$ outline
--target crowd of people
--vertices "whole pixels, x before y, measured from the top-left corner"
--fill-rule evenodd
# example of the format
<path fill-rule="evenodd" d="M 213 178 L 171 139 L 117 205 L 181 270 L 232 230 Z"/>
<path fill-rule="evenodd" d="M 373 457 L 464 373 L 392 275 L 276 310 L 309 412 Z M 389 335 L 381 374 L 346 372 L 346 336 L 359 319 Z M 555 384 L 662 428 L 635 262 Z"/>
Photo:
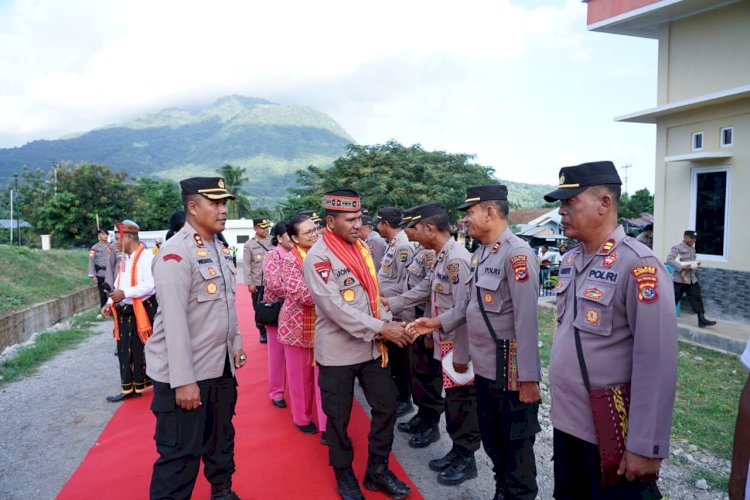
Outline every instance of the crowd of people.
<path fill-rule="evenodd" d="M 244 245 L 243 279 L 253 297 L 253 317 L 267 350 L 269 403 L 280 409 L 290 406 L 292 423 L 303 433 L 320 435 L 342 499 L 365 498 L 352 466 L 355 451 L 348 430 L 356 379 L 372 409 L 363 487 L 397 499 L 409 497 L 410 489 L 388 466 L 395 430 L 407 434 L 410 448 L 425 449 L 440 438 L 439 423 L 443 413 L 452 445 L 447 455 L 424 458 L 438 483 L 454 487 L 479 475 L 475 455 L 481 444 L 492 462 L 496 499 L 534 499 L 538 493 L 534 445 L 539 426 L 542 367 L 539 352 L 537 310 L 541 257 L 509 229 L 507 187 L 496 184 L 467 187 L 463 225 L 478 244 L 473 255 L 455 240 L 447 208 L 437 201 L 409 208 L 381 207 L 374 216 L 364 213 L 359 193 L 345 187 L 324 193 L 322 217 L 309 209 L 276 224 L 262 217 L 254 220 L 256 235 Z M 656 483 L 662 460 L 668 456 L 677 374 L 677 329 L 674 300 L 660 292 L 673 278 L 649 247 L 626 235 L 617 218 L 621 181 L 612 162 L 594 162 L 561 169 L 558 188 L 545 196 L 547 202 L 559 201 L 565 235 L 581 242 L 561 255 L 557 283 L 557 327 L 549 367 L 554 457 L 555 499 L 662 498 Z M 94 280 L 104 265 L 102 314 L 114 315 L 123 390 L 111 402 L 136 397 L 153 384 L 157 458 L 153 468 L 150 498 L 190 498 L 201 461 L 214 500 L 238 498 L 231 485 L 235 469 L 233 415 L 237 397 L 235 371 L 247 363 L 235 311 L 236 268 L 230 251 L 221 240 L 231 196 L 221 178 L 201 177 L 181 181 L 185 217 L 155 254 L 143 251 L 135 221 L 118 223 L 115 245 L 92 248 Z M 701 292 L 692 276 L 695 234 L 686 230 L 686 240 L 670 261 L 684 280 L 679 288 L 698 304 Z M 701 325 L 712 323 L 699 311 Z"/>

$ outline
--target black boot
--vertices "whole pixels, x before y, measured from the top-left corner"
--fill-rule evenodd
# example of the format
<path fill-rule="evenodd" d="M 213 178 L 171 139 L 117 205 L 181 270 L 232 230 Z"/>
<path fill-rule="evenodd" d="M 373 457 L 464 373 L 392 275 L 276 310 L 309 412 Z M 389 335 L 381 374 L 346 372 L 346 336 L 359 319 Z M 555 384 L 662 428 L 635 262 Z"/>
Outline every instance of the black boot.
<path fill-rule="evenodd" d="M 424 448 L 428 446 L 432 443 L 438 441 L 440 437 L 440 431 L 437 423 L 423 423 L 421 428 L 408 442 L 409 446 L 415 448 Z"/>
<path fill-rule="evenodd" d="M 210 500 L 240 500 L 236 493 L 231 489 L 231 482 L 216 485 L 212 484 L 211 487 L 211 493 Z"/>
<path fill-rule="evenodd" d="M 337 491 L 343 500 L 365 500 L 357 480 L 351 467 L 346 467 L 344 468 L 334 468 L 334 472 L 337 484 Z"/>
<path fill-rule="evenodd" d="M 389 497 L 396 499 L 402 499 L 407 497 L 410 492 L 410 487 L 398 479 L 392 471 L 388 467 L 388 458 L 370 455 L 364 481 L 365 488 L 372 491 L 381 491 Z"/>
<path fill-rule="evenodd" d="M 704 327 L 716 325 L 718 323 L 715 321 L 709 320 L 706 318 L 704 313 L 698 313 L 699 323 L 699 327 Z"/>
<path fill-rule="evenodd" d="M 439 472 L 443 471 L 450 466 L 453 462 L 461 453 L 453 447 L 446 455 L 441 458 L 432 460 L 429 463 L 429 468 L 434 471 Z"/>
<path fill-rule="evenodd" d="M 439 484 L 451 486 L 460 484 L 467 480 L 476 478 L 478 474 L 475 459 L 473 454 L 459 453 L 457 458 L 444 470 L 438 474 L 437 479 Z"/>
<path fill-rule="evenodd" d="M 398 401 L 397 404 L 397 411 L 396 409 L 397 418 L 399 418 L 410 413 L 414 411 L 414 407 L 411 402 L 407 401 Z"/>
<path fill-rule="evenodd" d="M 422 416 L 418 413 L 406 422 L 401 422 L 397 424 L 398 430 L 409 434 L 415 434 L 419 429 L 422 422 Z"/>

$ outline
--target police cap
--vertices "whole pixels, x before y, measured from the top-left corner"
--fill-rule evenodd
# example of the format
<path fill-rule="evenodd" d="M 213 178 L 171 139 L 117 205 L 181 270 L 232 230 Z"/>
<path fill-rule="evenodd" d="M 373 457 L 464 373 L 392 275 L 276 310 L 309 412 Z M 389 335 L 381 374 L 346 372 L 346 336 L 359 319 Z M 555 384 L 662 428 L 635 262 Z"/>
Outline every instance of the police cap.
<path fill-rule="evenodd" d="M 505 185 L 497 184 L 491 184 L 487 185 L 481 185 L 468 187 L 465 203 L 458 207 L 458 210 L 465 211 L 472 206 L 483 201 L 497 200 L 502 201 L 507 200 L 507 188 Z"/>
<path fill-rule="evenodd" d="M 412 213 L 412 217 L 408 227 L 413 227 L 420 222 L 427 218 L 438 215 L 447 215 L 447 212 L 443 204 L 439 202 L 433 202 L 424 204 L 414 208 Z"/>
<path fill-rule="evenodd" d="M 589 187 L 594 186 L 611 184 L 622 185 L 621 180 L 614 165 L 611 161 L 587 162 L 576 166 L 564 167 L 559 171 L 559 182 L 558 189 L 547 194 L 543 197 L 547 202 L 551 202 L 568 199 L 582 192 Z"/>
<path fill-rule="evenodd" d="M 210 200 L 233 199 L 237 199 L 234 195 L 227 191 L 224 179 L 220 177 L 194 177 L 180 181 L 183 197 L 199 194 Z"/>

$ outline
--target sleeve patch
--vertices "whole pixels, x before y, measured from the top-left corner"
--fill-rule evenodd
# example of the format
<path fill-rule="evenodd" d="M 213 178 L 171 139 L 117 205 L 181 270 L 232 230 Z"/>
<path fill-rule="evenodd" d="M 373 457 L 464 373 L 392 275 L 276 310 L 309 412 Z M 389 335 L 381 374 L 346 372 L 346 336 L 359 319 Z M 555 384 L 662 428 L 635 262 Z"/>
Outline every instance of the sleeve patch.
<path fill-rule="evenodd" d="M 640 266 L 633 269 L 631 272 L 635 278 L 637 286 L 638 300 L 644 303 L 653 303 L 657 301 L 658 297 L 657 288 L 658 278 L 656 274 L 657 270 L 655 266 Z"/>
<path fill-rule="evenodd" d="M 407 249 L 403 249 L 399 251 L 399 258 L 400 262 L 404 263 L 408 260 L 409 252 Z"/>
<path fill-rule="evenodd" d="M 95 251 L 94 249 L 90 249 L 89 253 L 89 257 L 93 257 L 95 255 Z"/>
<path fill-rule="evenodd" d="M 528 273 L 527 255 L 516 255 L 510 259 L 513 266 L 514 272 L 514 279 L 518 282 L 522 282 L 527 280 L 529 276 Z"/>
<path fill-rule="evenodd" d="M 332 268 L 330 262 L 324 262 L 318 262 L 314 263 L 314 267 L 316 272 L 324 282 L 327 284 L 330 277 L 331 272 Z"/>
<path fill-rule="evenodd" d="M 163 261 L 175 260 L 177 263 L 181 262 L 182 258 L 183 257 L 177 254 L 171 253 L 167 254 L 162 257 Z"/>

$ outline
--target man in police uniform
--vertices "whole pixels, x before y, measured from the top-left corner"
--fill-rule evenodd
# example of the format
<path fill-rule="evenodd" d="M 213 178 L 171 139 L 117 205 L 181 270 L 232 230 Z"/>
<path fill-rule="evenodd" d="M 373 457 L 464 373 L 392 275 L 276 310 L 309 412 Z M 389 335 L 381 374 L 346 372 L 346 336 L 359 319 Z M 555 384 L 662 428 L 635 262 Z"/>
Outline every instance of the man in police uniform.
<path fill-rule="evenodd" d="M 384 207 L 377 211 L 378 231 L 387 241 L 388 245 L 379 270 L 378 275 L 382 295 L 386 298 L 401 294 L 408 274 L 407 269 L 414 256 L 414 248 L 401 228 L 403 213 L 398 207 Z M 397 413 L 398 417 L 408 414 L 414 410 L 411 400 L 408 348 L 389 345 L 389 356 L 392 374 L 398 391 L 397 400 Z"/>
<path fill-rule="evenodd" d="M 345 499 L 364 499 L 352 469 L 353 447 L 347 431 L 352 406 L 354 379 L 358 379 L 367 400 L 372 407 L 371 429 L 369 434 L 368 463 L 364 482 L 366 489 L 382 491 L 391 498 L 405 498 L 409 493 L 409 487 L 398 479 L 387 466 L 393 440 L 393 430 L 396 418 L 396 390 L 383 355 L 388 353 L 383 343 L 387 340 L 398 346 L 406 346 L 409 338 L 400 323 L 385 321 L 390 314 L 381 314 L 379 291 L 373 262 L 365 246 L 360 240 L 361 215 L 359 194 L 349 188 L 325 193 L 324 204 L 327 227 L 323 235 L 309 251 L 304 262 L 304 276 L 316 306 L 315 343 L 315 359 L 319 369 L 319 383 L 323 410 L 328 418 L 326 432 L 329 450 L 329 462 L 335 473 L 338 493 Z"/>
<path fill-rule="evenodd" d="M 107 294 L 104 287 L 107 264 L 109 256 L 109 245 L 108 241 L 109 237 L 108 232 L 101 228 L 98 232 L 98 242 L 90 248 L 89 252 L 88 271 L 88 275 L 92 280 L 93 284 L 97 285 L 100 299 L 100 309 L 107 301 Z"/>
<path fill-rule="evenodd" d="M 649 249 L 626 234 L 617 221 L 621 181 L 611 161 L 586 163 L 560 169 L 559 188 L 545 196 L 547 202 L 562 201 L 559 211 L 566 236 L 581 241 L 562 257 L 557 288 L 558 325 L 552 349 L 549 373 L 551 383 L 555 486 L 555 499 L 605 498 L 661 498 L 653 478 L 659 470 L 662 459 L 668 457 L 677 368 L 677 329 L 669 276 L 665 268 Z M 600 450 L 604 447 L 607 457 L 613 442 L 598 443 L 587 384 L 591 390 L 612 388 L 621 384 L 630 385 L 630 396 L 626 440 L 619 464 L 601 473 Z M 603 484 L 619 483 L 602 490 Z M 609 414 L 607 425 L 613 426 Z"/>
<path fill-rule="evenodd" d="M 107 252 L 108 253 L 105 272 L 104 281 L 106 283 L 105 290 L 108 286 L 110 292 L 113 288 L 118 267 L 118 262 L 123 257 L 120 245 L 121 243 L 121 235 L 118 227 L 116 224 L 113 231 L 114 235 L 113 241 L 109 245 Z"/>
<path fill-rule="evenodd" d="M 672 277 L 674 284 L 675 303 L 678 303 L 686 292 L 693 311 L 697 312 L 699 327 L 714 326 L 716 322 L 705 317 L 705 311 L 696 269 L 701 265 L 701 261 L 697 260 L 695 245 L 697 238 L 696 232 L 692 230 L 686 230 L 683 237 L 683 241 L 671 248 L 665 263 L 673 268 Z"/>
<path fill-rule="evenodd" d="M 230 251 L 221 244 L 217 234 L 224 230 L 227 215 L 226 200 L 235 197 L 225 189 L 224 179 L 217 177 L 197 177 L 180 181 L 187 222 L 179 232 L 167 240 L 154 260 L 153 274 L 160 307 L 154 323 L 154 333 L 146 345 L 147 372 L 154 382 L 154 397 L 151 408 L 156 417 L 155 441 L 159 457 L 154 464 L 150 490 L 151 499 L 190 498 L 202 458 L 204 463 L 204 474 L 211 485 L 211 499 L 238 499 L 231 488 L 234 466 L 234 429 L 232 422 L 237 396 L 235 369 L 243 367 L 246 361 L 235 311 L 235 268 Z"/>
<path fill-rule="evenodd" d="M 465 325 L 461 325 L 454 331 L 435 330 L 431 337 L 423 337 L 435 349 L 430 351 L 430 357 L 438 366 L 438 394 L 443 384 L 445 389 L 446 428 L 453 442 L 452 448 L 444 457 L 429 461 L 430 468 L 438 472 L 437 481 L 445 485 L 457 485 L 478 475 L 474 454 L 480 446 L 480 435 L 477 418 L 475 390 L 473 380 L 457 381 L 452 370 L 443 371 L 441 361 L 447 358 L 461 372 L 468 370 L 469 352 L 468 334 Z M 449 216 L 441 203 L 430 203 L 414 208 L 409 225 L 414 232 L 414 238 L 426 248 L 438 252 L 434 265 L 429 274 L 426 292 L 421 285 L 387 301 L 394 315 L 403 307 L 410 306 L 421 298 L 430 298 L 425 316 L 434 317 L 449 311 L 457 305 L 462 308 L 466 301 L 467 284 L 470 279 L 470 255 L 464 247 L 451 237 Z M 439 419 L 440 411 L 432 413 L 431 417 Z M 418 338 L 411 346 L 417 346 Z"/>
<path fill-rule="evenodd" d="M 260 217 L 253 219 L 253 225 L 255 232 L 255 236 L 247 241 L 244 245 L 243 256 L 243 267 L 244 281 L 248 289 L 252 296 L 253 306 L 262 301 L 264 280 L 263 275 L 263 263 L 265 255 L 272 247 L 271 239 L 269 235 L 270 222 L 267 218 Z M 256 326 L 259 330 L 261 343 L 267 343 L 267 338 L 266 329 L 264 324 L 256 321 Z"/>
<path fill-rule="evenodd" d="M 471 279 L 465 283 L 467 301 L 432 318 L 418 319 L 408 330 L 414 334 L 431 332 L 438 327 L 447 332 L 456 330 L 465 322 L 468 331 L 470 356 L 474 367 L 478 418 L 482 444 L 493 463 L 496 483 L 496 498 L 534 499 L 537 493 L 535 458 L 533 448 L 536 433 L 540 430 L 538 419 L 541 371 L 538 348 L 537 306 L 538 294 L 538 260 L 528 244 L 513 234 L 508 225 L 507 187 L 494 184 L 468 187 L 466 202 L 458 208 L 467 212 L 465 220 L 470 235 L 482 243 L 472 258 Z"/>
<path fill-rule="evenodd" d="M 370 250 L 377 272 L 380 268 L 382 259 L 385 254 L 388 245 L 382 236 L 373 229 L 373 218 L 368 215 L 363 215 L 362 220 L 361 237 Z"/>

